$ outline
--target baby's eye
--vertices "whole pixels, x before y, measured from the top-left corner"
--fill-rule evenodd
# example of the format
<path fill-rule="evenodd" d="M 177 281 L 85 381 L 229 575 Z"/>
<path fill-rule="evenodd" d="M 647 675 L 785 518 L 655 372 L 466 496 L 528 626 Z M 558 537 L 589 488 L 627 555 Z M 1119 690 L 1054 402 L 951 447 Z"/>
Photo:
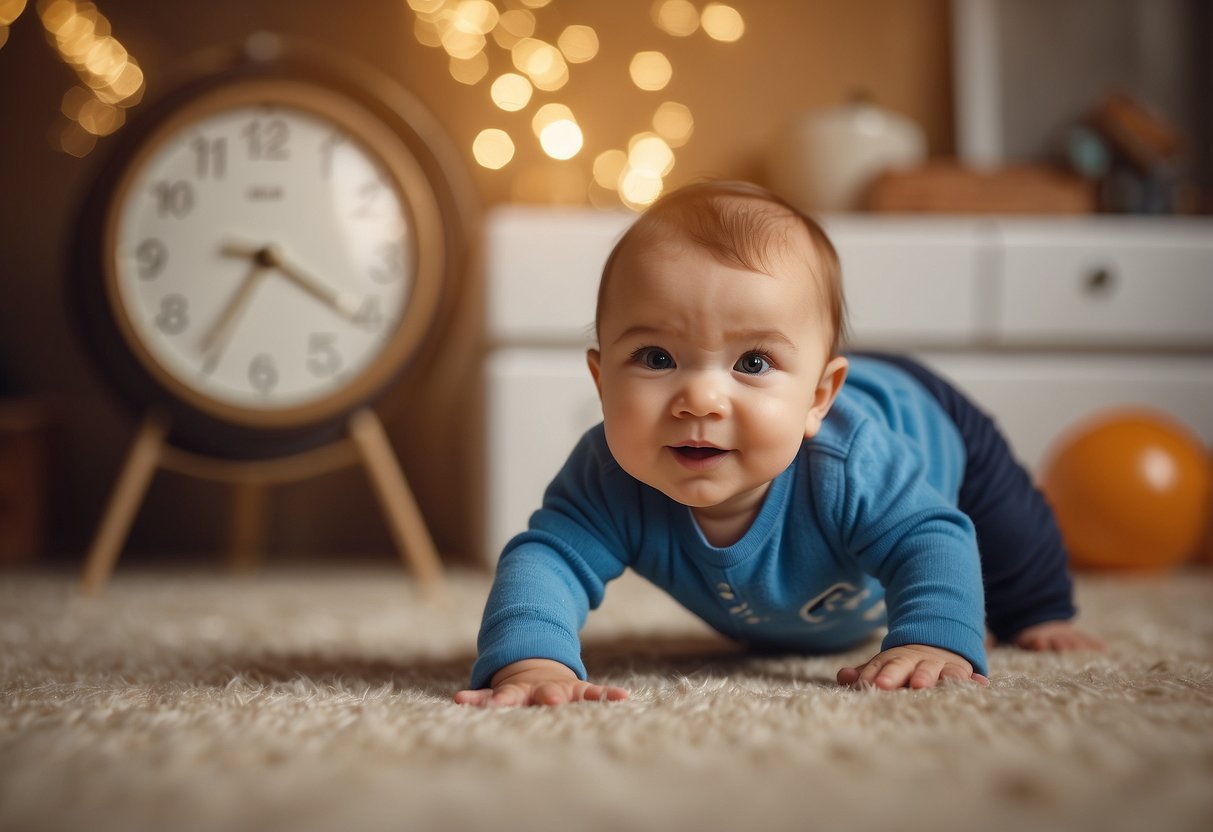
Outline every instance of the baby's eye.
<path fill-rule="evenodd" d="M 751 352 L 742 356 L 734 366 L 735 370 L 742 373 L 754 375 L 760 375 L 770 370 L 771 366 L 768 360 L 763 354 L 755 352 Z"/>
<path fill-rule="evenodd" d="M 663 370 L 673 368 L 675 364 L 671 355 L 663 349 L 655 347 L 644 347 L 633 353 L 633 360 L 652 370 Z"/>

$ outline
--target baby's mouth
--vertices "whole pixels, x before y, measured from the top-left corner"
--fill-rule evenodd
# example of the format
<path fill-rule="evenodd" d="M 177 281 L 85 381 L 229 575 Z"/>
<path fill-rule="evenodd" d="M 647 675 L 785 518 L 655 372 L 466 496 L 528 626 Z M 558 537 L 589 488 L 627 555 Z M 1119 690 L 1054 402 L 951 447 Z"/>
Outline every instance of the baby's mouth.
<path fill-rule="evenodd" d="M 685 458 L 698 461 L 708 459 L 726 453 L 726 451 L 713 447 L 676 446 L 672 448 L 676 454 Z"/>

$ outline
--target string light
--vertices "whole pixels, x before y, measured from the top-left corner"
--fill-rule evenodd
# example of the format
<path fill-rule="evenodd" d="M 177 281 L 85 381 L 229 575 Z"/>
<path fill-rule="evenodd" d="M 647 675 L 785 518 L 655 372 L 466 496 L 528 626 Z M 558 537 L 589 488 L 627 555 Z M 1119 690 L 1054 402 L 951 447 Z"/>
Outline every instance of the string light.
<path fill-rule="evenodd" d="M 473 142 L 473 154 L 478 164 L 488 169 L 495 170 L 502 168 L 512 160 L 515 152 L 515 145 L 509 134 L 503 130 L 495 128 L 481 130 Z"/>
<path fill-rule="evenodd" d="M 491 97 L 496 106 L 505 111 L 512 112 L 524 109 L 529 103 L 533 93 L 533 88 L 529 80 L 524 76 L 514 73 L 505 73 L 498 77 L 493 83 L 490 90 Z"/>
<path fill-rule="evenodd" d="M 3 48 L 8 39 L 10 26 L 19 17 L 26 7 L 26 0 L 0 0 L 0 48 Z"/>
<path fill-rule="evenodd" d="M 668 59 L 663 53 L 656 51 L 645 51 L 634 54 L 629 66 L 629 73 L 633 82 L 638 88 L 648 91 L 655 91 L 660 90 L 667 86 L 672 76 L 672 65 Z"/>
<path fill-rule="evenodd" d="M 701 24 L 706 34 L 717 41 L 732 42 L 739 40 L 744 33 L 745 27 L 743 18 L 735 8 L 721 3 L 710 3 L 704 8 L 701 18 Z"/>
<path fill-rule="evenodd" d="M 109 21 L 93 3 L 70 0 L 39 0 L 35 6 L 48 40 L 61 59 L 75 71 L 80 84 L 66 92 L 61 102 L 61 111 L 66 119 L 65 125 L 54 129 L 51 140 L 61 151 L 77 157 L 84 157 L 93 150 L 99 137 L 111 134 L 126 122 L 125 110 L 138 104 L 144 93 L 144 76 L 136 60 L 112 33 Z M 0 0 L 0 46 L 7 37 L 8 26 L 26 9 L 26 0 Z"/>
<path fill-rule="evenodd" d="M 488 96 L 499 111 L 520 112 L 533 105 L 536 89 L 545 94 L 563 90 L 570 81 L 574 66 L 597 59 L 602 48 L 595 28 L 577 23 L 565 27 L 553 43 L 539 36 L 536 11 L 549 6 L 548 0 L 407 0 L 414 15 L 414 36 L 420 44 L 447 52 L 450 76 L 460 83 L 476 86 L 493 73 Z M 666 100 L 653 111 L 650 128 L 632 135 L 625 150 L 613 148 L 598 152 L 588 166 L 565 164 L 583 151 L 587 137 L 567 104 L 549 101 L 534 111 L 530 127 L 544 155 L 555 161 L 528 166 L 513 175 L 511 190 L 516 199 L 563 202 L 586 202 L 602 205 L 612 198 L 637 211 L 658 198 L 676 161 L 675 150 L 687 144 L 694 131 L 694 115 L 685 104 Z M 729 43 L 742 37 L 745 27 L 743 18 L 733 6 L 711 1 L 700 11 L 692 0 L 653 0 L 648 13 L 654 26 L 665 35 L 686 39 L 701 30 L 712 40 Z M 659 50 L 636 52 L 626 69 L 634 86 L 647 92 L 666 89 L 675 73 L 669 57 Z M 511 163 L 517 153 L 514 141 L 504 129 L 488 128 L 479 131 L 472 144 L 472 155 L 479 166 L 498 171 Z M 499 57 L 490 56 L 491 46 L 502 51 L 511 71 L 492 70 Z M 105 128 L 105 111 L 99 110 L 88 119 L 96 127 Z M 0 0 L 1 5 L 19 0 Z M 71 0 L 52 0 L 50 5 Z"/>
<path fill-rule="evenodd" d="M 592 60 L 597 54 L 599 47 L 599 40 L 596 32 L 592 27 L 581 25 L 570 25 L 563 30 L 557 41 L 557 45 L 568 62 L 573 63 L 583 63 Z"/>
<path fill-rule="evenodd" d="M 689 0 L 658 0 L 654 4 L 652 10 L 652 17 L 656 26 L 667 34 L 678 37 L 686 37 L 691 35 L 699 28 L 700 22 L 699 12 Z"/>
<path fill-rule="evenodd" d="M 654 131 L 664 139 L 672 147 L 680 147 L 686 144 L 693 132 L 694 122 L 692 113 L 687 106 L 676 102 L 668 101 L 662 103 L 657 109 L 653 117 L 652 123 Z"/>

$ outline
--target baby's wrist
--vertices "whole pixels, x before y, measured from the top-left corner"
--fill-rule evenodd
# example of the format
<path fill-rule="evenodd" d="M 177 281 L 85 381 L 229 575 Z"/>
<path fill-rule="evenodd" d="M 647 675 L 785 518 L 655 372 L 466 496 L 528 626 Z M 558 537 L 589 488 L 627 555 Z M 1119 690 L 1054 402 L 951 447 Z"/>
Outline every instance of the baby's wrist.
<path fill-rule="evenodd" d="M 571 680 L 575 680 L 579 678 L 573 670 L 563 663 L 553 660 L 541 658 L 529 658 L 510 663 L 497 671 L 491 678 L 490 686 L 494 688 L 508 683 L 517 676 L 538 672 L 550 676 L 565 676 Z"/>

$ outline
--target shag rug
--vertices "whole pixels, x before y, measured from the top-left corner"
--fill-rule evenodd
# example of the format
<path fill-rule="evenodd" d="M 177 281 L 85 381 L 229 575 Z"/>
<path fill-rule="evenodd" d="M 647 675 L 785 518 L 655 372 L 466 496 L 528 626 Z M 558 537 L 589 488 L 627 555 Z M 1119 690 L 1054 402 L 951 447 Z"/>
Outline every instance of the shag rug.
<path fill-rule="evenodd" d="M 443 605 L 425 600 L 401 570 L 389 565 L 339 570 L 268 570 L 250 579 L 121 570 L 100 599 L 77 597 L 72 576 L 30 572 L 0 573 L 0 829 L 9 831 L 377 830 L 933 830 L 1213 830 L 1213 571 L 1192 570 L 1155 578 L 1082 576 L 1077 583 L 1084 624 L 1110 641 L 1108 652 L 1054 655 L 999 648 L 991 655 L 992 685 L 894 693 L 838 688 L 835 670 L 871 651 L 811 658 L 746 655 L 717 637 L 654 589 L 631 576 L 616 583 L 586 629 L 586 656 L 594 678 L 630 688 L 633 698 L 623 703 L 581 703 L 556 709 L 474 710 L 450 702 L 468 673 L 488 576 L 470 572 L 451 574 Z"/>

